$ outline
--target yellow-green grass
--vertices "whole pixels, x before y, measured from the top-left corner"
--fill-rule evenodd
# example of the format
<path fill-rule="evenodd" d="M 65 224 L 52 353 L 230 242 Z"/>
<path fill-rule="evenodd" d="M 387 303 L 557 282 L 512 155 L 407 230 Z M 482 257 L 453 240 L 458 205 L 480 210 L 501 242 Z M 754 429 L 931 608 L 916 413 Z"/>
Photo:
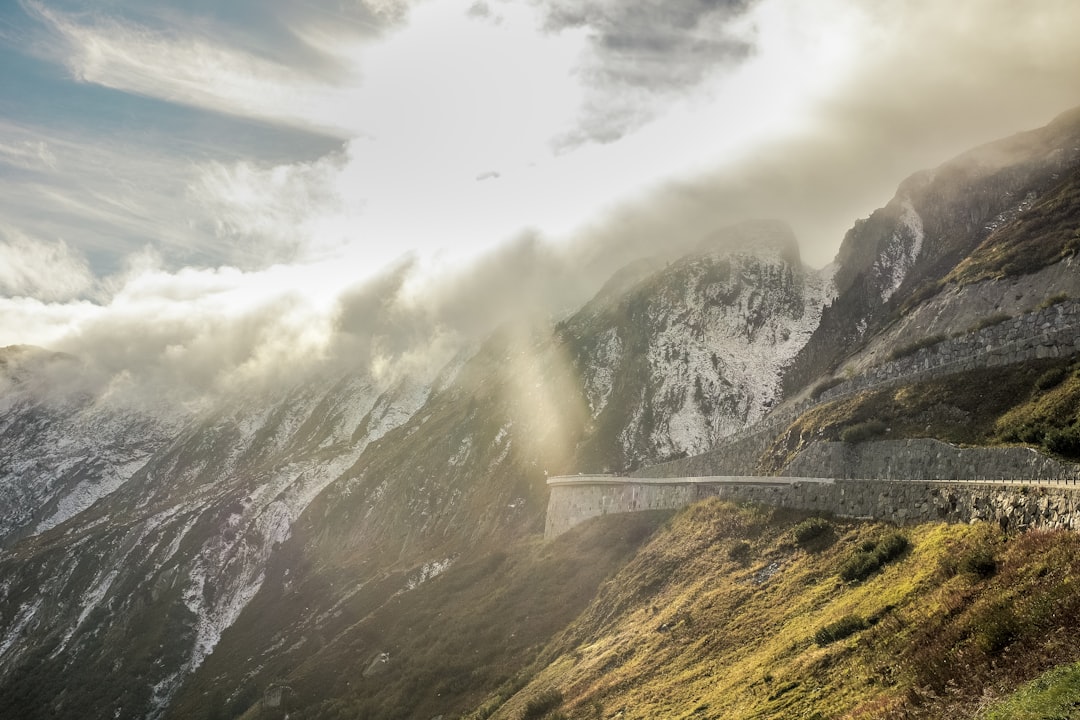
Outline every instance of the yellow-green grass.
<path fill-rule="evenodd" d="M 1039 533 L 1003 538 L 994 527 L 929 524 L 902 529 L 912 547 L 863 582 L 843 583 L 837 572 L 845 558 L 896 529 L 876 523 L 835 522 L 835 542 L 812 552 L 799 548 L 791 536 L 795 518 L 778 511 L 742 508 L 710 500 L 681 513 L 616 576 L 602 586 L 593 605 L 542 653 L 538 662 L 521 677 L 530 680 L 513 698 L 488 704 L 483 716 L 519 720 L 529 699 L 551 689 L 562 693 L 561 713 L 570 718 L 799 718 L 970 717 L 986 693 L 1004 693 L 1057 663 L 1078 659 L 1080 652 L 1068 638 L 1080 622 L 1080 588 L 1073 586 L 1080 540 L 1070 533 Z M 818 629 L 852 614 L 866 621 L 867 628 L 822 647 L 813 640 Z M 970 572 L 964 558 L 981 551 L 996 557 L 996 574 Z M 742 539 L 752 544 L 751 561 L 744 565 L 729 558 L 729 548 Z M 656 566 L 668 568 L 663 578 L 656 577 Z M 770 566 L 780 569 L 767 578 Z"/>
<path fill-rule="evenodd" d="M 998 701 L 978 715 L 979 720 L 1053 720 L 1080 717 L 1080 663 L 1072 663 L 1052 669 L 1034 681 L 1026 685 L 1004 700 Z"/>

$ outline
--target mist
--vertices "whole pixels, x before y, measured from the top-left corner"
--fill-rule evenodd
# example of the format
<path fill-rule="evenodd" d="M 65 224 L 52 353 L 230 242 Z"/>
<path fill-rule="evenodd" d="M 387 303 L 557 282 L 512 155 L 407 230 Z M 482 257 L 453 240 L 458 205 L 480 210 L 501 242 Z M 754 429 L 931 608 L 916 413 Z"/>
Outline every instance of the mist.
<path fill-rule="evenodd" d="M 208 214 L 194 224 L 212 240 L 234 242 L 222 263 L 190 266 L 160 256 L 152 246 L 129 256 L 120 271 L 94 276 L 91 263 L 70 240 L 31 237 L 9 226 L 0 241 L 0 345 L 31 344 L 75 356 L 82 391 L 138 402 L 199 404 L 232 392 L 274 392 L 326 374 L 361 373 L 388 384 L 406 375 L 430 378 L 451 358 L 470 350 L 501 325 L 539 316 L 557 320 L 581 305 L 620 267 L 640 257 L 677 257 L 718 229 L 750 218 L 777 218 L 792 225 L 808 266 L 829 264 L 851 223 L 887 203 L 903 178 L 986 141 L 1044 124 L 1079 102 L 1080 48 L 1073 33 L 1080 24 L 1080 6 L 1067 0 L 1047 0 L 1021 5 L 1003 0 L 967 0 L 946 4 L 915 0 L 873 8 L 848 0 L 832 0 L 809 14 L 784 0 L 723 5 L 724 41 L 693 67 L 687 43 L 646 44 L 662 57 L 665 48 L 681 57 L 675 80 L 627 67 L 626 45 L 587 45 L 580 67 L 589 69 L 579 126 L 551 138 L 556 145 L 574 133 L 582 150 L 660 128 L 652 120 L 665 102 L 721 94 L 728 83 L 756 82 L 753 92 L 781 97 L 787 92 L 785 42 L 831 43 L 830 26 L 842 25 L 851 35 L 835 53 L 835 74 L 781 118 L 762 118 L 771 133 L 679 173 L 641 179 L 635 190 L 596 208 L 589 219 L 560 232 L 523 217 L 518 232 L 451 262 L 428 250 L 386 250 L 394 244 L 366 235 L 343 243 L 318 234 L 358 216 L 338 180 L 356 172 L 363 159 L 343 150 L 283 173 L 210 165 L 211 172 L 190 185 Z M 546 30 L 551 33 L 601 29 L 611 37 L 639 28 L 624 14 L 560 3 Z M 640 86 L 639 114 L 597 122 L 596 104 L 628 83 Z M 287 196 L 252 201 L 229 184 L 252 179 L 259 188 L 282 176 Z M 382 269 L 369 258 L 398 257 Z M 507 181 L 493 170 L 483 185 Z M 364 247 L 380 246 L 378 254 L 364 255 Z"/>

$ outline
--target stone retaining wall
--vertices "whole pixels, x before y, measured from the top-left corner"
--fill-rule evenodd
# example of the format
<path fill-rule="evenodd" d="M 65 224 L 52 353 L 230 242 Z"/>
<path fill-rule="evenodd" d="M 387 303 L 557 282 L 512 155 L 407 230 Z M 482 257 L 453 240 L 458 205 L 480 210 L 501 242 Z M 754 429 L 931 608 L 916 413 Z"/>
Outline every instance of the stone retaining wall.
<path fill-rule="evenodd" d="M 762 504 L 843 517 L 907 523 L 936 521 L 959 522 L 991 521 L 1007 529 L 1080 529 L 1080 485 L 1048 484 L 858 480 L 821 480 L 784 478 L 689 478 L 657 480 L 620 478 L 620 482 L 592 483 L 587 480 L 558 484 L 559 478 L 552 478 L 545 537 L 555 537 L 587 519 L 606 514 L 653 509 L 676 509 L 710 496 L 739 503 Z"/>
<path fill-rule="evenodd" d="M 827 401 L 895 380 L 924 380 L 976 369 L 1001 366 L 1035 359 L 1067 357 L 1080 353 L 1080 301 L 1066 300 L 1052 306 L 1020 315 L 958 337 L 950 338 L 873 368 L 822 393 L 819 400 Z"/>
<path fill-rule="evenodd" d="M 953 481 L 960 480 L 995 480 L 1039 483 L 1051 481 L 1080 482 L 1080 465 L 1059 461 L 1029 448 L 961 448 L 931 438 L 857 443 L 827 442 L 814 443 L 801 452 L 785 468 L 782 474 L 790 476 L 903 480 Z"/>

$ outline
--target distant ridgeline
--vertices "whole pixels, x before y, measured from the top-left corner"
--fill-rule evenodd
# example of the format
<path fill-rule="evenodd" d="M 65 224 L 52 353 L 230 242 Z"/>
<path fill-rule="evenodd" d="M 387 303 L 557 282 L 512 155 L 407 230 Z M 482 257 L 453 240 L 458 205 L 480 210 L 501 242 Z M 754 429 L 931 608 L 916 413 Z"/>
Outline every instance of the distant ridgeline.
<path fill-rule="evenodd" d="M 589 475 L 551 477 L 545 536 L 554 537 L 589 518 L 611 513 L 678 508 L 708 497 L 834 514 L 838 516 L 902 522 L 941 521 L 953 522 L 994 521 L 1007 528 L 1080 528 L 1080 465 L 1058 461 L 1027 448 L 961 448 L 931 439 L 894 440 L 854 443 L 814 442 L 783 469 L 784 477 L 755 475 L 758 458 L 779 430 L 814 405 L 862 390 L 899 381 L 941 377 L 967 371 L 1046 358 L 1070 357 L 1080 352 L 1080 302 L 1067 300 L 957 337 L 941 339 L 830 388 L 819 397 L 784 407 L 704 454 L 641 469 L 629 476 Z"/>

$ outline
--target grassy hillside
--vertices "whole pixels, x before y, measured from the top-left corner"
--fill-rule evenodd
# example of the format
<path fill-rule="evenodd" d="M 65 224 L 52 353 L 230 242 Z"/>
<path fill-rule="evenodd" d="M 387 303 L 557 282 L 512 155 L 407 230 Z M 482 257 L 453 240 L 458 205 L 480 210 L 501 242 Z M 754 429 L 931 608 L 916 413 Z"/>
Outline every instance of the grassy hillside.
<path fill-rule="evenodd" d="M 989 278 L 1007 277 L 1030 273 L 1075 254 L 1080 248 L 1080 172 L 1075 170 L 1017 217 L 994 231 L 942 281 L 966 284 Z"/>
<path fill-rule="evenodd" d="M 1072 359 L 1041 359 L 1005 367 L 976 370 L 940 379 L 869 390 L 814 407 L 785 429 L 762 458 L 762 468 L 769 473 L 780 470 L 811 442 L 930 437 L 955 444 L 987 446 L 1025 443 L 1073 460 L 1080 456 L 1080 365 Z"/>
<path fill-rule="evenodd" d="M 604 586 L 588 609 L 527 668 L 468 717 L 531 720 L 565 718 L 916 718 L 971 717 L 995 700 L 1032 703 L 1030 689 L 1006 699 L 1023 682 L 1080 657 L 1074 638 L 1080 623 L 1080 589 L 1075 582 L 1080 565 L 1080 537 L 1069 533 L 1033 533 L 1004 537 L 989 525 L 953 526 L 930 524 L 898 530 L 881 524 L 824 521 L 811 524 L 777 511 L 738 508 L 708 501 L 683 511 Z M 1069 702 L 1073 671 L 1042 682 L 1060 689 L 1044 702 Z"/>

